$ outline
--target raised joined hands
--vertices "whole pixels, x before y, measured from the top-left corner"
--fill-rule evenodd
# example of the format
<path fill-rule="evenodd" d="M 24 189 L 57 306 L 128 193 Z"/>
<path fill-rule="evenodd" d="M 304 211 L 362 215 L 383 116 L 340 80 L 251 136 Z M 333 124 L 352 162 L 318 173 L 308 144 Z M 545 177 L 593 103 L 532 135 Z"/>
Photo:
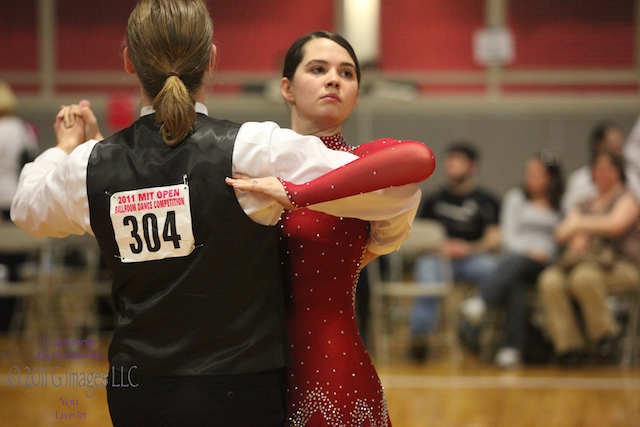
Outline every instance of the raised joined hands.
<path fill-rule="evenodd" d="M 96 117 L 91 108 L 90 102 L 86 100 L 82 100 L 79 104 L 75 104 L 67 106 L 63 104 L 57 115 L 54 125 L 54 129 L 57 139 L 57 147 L 68 153 L 84 142 L 90 139 L 100 140 L 104 139 L 99 129 Z"/>

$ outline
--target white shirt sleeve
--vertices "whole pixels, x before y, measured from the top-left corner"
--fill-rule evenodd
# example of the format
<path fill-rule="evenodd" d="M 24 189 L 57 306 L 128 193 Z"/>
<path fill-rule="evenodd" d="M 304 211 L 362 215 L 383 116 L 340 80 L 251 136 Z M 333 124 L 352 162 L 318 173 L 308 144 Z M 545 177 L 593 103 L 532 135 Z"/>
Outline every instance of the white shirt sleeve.
<path fill-rule="evenodd" d="M 37 157 L 35 161 L 26 165 L 21 172 L 17 193 L 13 200 L 11 210 L 11 219 L 24 230 L 36 236 L 64 237 L 73 234 L 93 233 L 91 228 L 86 183 L 88 158 L 97 141 L 91 140 L 81 145 L 68 155 L 62 149 L 50 148 Z"/>
<path fill-rule="evenodd" d="M 357 218 L 371 222 L 371 232 L 368 250 L 379 255 L 390 253 L 399 248 L 400 244 L 406 239 L 420 204 L 421 192 L 417 184 L 409 184 L 403 186 L 393 187 L 308 206 L 308 208 L 335 216 Z"/>
<path fill-rule="evenodd" d="M 49 149 L 25 167 L 21 175 L 18 191 L 12 203 L 11 215 L 15 223 L 34 235 L 60 237 L 88 232 L 92 234 L 86 189 L 87 164 L 90 153 L 97 141 L 87 141 L 69 155 L 56 148 Z M 354 154 L 328 149 L 318 137 L 300 135 L 288 129 L 283 129 L 273 122 L 250 122 L 241 126 L 235 144 L 231 171 L 244 173 L 251 176 L 277 176 L 292 182 L 307 182 L 356 159 Z M 420 192 L 416 184 L 396 187 L 315 205 L 314 209 L 338 216 L 353 217 L 373 221 L 382 221 L 375 228 L 372 241 L 381 246 L 393 245 L 395 240 L 403 239 L 408 231 L 407 219 L 419 202 Z M 256 222 L 265 225 L 276 225 L 283 208 L 268 196 L 236 191 L 242 209 Z"/>
<path fill-rule="evenodd" d="M 502 246 L 505 250 L 518 253 L 522 253 L 526 249 L 523 245 L 523 240 L 518 238 L 521 211 L 525 200 L 524 195 L 519 188 L 512 188 L 504 195 L 500 216 L 500 231 Z"/>
<path fill-rule="evenodd" d="M 355 154 L 328 149 L 319 138 L 312 136 L 302 136 L 288 129 L 284 129 L 271 122 L 256 123 L 256 122 L 242 124 L 237 136 L 233 156 L 233 172 L 241 172 L 252 177 L 276 176 L 288 181 L 297 183 L 310 181 L 358 158 Z M 309 206 L 310 209 L 336 216 L 355 218 L 371 221 L 371 236 L 368 249 L 376 254 L 385 254 L 397 249 L 402 241 L 406 239 L 420 202 L 421 193 L 417 183 L 403 186 L 393 187 Z M 263 195 L 236 191 L 237 198 L 246 214 L 256 222 L 265 225 L 274 225 L 279 219 L 283 208 L 272 199 Z"/>
<path fill-rule="evenodd" d="M 240 172 L 253 177 L 277 176 L 291 182 L 307 182 L 358 158 L 354 154 L 328 149 L 318 137 L 300 135 L 288 129 L 284 129 L 272 122 L 249 122 L 242 125 L 236 138 L 232 164 L 232 172 Z M 247 215 L 254 221 L 263 225 L 273 225 L 277 223 L 283 209 L 276 201 L 269 197 L 255 193 L 236 191 L 236 195 L 241 206 Z"/>
<path fill-rule="evenodd" d="M 383 255 L 388 254 L 398 249 L 403 241 L 408 237 L 413 221 L 417 213 L 420 198 L 418 194 L 418 203 L 415 207 L 392 218 L 385 220 L 370 222 L 370 238 L 367 247 L 369 251 L 379 255 Z"/>

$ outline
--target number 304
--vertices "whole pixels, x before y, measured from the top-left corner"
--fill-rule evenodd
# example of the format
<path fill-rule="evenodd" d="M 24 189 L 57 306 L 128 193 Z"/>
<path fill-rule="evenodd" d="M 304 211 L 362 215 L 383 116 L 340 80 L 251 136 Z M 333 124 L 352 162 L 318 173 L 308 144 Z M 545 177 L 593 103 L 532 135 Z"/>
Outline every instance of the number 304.
<path fill-rule="evenodd" d="M 156 215 L 152 213 L 145 214 L 142 219 L 140 224 L 137 217 L 133 216 L 125 216 L 122 223 L 126 226 L 131 227 L 131 237 L 135 239 L 135 243 L 130 244 L 131 251 L 135 254 L 141 253 L 144 249 L 145 245 L 149 252 L 156 252 L 160 250 L 161 246 L 161 239 L 166 242 L 173 242 L 174 248 L 180 248 L 180 241 L 181 237 L 177 230 L 175 211 L 168 211 L 163 227 L 162 236 L 159 235 L 158 223 L 158 219 Z"/>

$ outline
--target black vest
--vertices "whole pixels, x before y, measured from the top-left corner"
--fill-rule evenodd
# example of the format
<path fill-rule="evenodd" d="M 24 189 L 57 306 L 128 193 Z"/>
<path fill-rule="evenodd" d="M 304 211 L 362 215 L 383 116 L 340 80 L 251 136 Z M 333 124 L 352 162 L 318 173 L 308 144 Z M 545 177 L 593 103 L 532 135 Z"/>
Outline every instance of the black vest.
<path fill-rule="evenodd" d="M 280 368 L 288 362 L 288 346 L 284 322 L 282 282 L 276 228 L 255 224 L 242 210 L 231 187 L 226 185 L 224 178 L 231 175 L 232 155 L 239 125 L 199 115 L 192 134 L 177 147 L 168 147 L 162 142 L 154 114 L 140 118 L 132 126 L 95 145 L 89 160 L 87 172 L 87 189 L 92 227 L 113 280 L 112 295 L 118 322 L 109 351 L 109 360 L 113 368 L 127 370 L 134 368 L 138 374 L 164 376 L 250 373 Z M 177 185 L 186 181 L 189 187 L 191 219 L 195 248 L 189 255 L 141 262 L 122 262 L 111 217 L 110 196 L 124 191 Z M 141 224 L 134 216 L 125 221 L 126 228 L 136 235 L 136 246 L 140 251 L 166 233 L 175 240 L 175 233 L 154 229 L 155 219 L 147 216 Z"/>

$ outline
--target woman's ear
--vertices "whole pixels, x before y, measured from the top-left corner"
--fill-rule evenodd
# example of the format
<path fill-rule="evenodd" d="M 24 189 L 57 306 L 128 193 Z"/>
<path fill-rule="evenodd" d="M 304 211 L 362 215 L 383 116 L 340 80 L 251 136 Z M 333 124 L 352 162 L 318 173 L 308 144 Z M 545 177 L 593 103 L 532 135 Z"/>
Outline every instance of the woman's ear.
<path fill-rule="evenodd" d="M 136 74 L 136 72 L 135 68 L 132 63 L 128 52 L 128 47 L 125 47 L 123 53 L 124 68 L 127 73 L 132 75 Z"/>
<path fill-rule="evenodd" d="M 294 97 L 291 89 L 291 83 L 289 79 L 285 77 L 283 77 L 280 84 L 281 94 L 284 99 L 290 103 L 294 103 L 295 98 Z"/>
<path fill-rule="evenodd" d="M 213 43 L 211 47 L 212 53 L 211 60 L 207 67 L 205 71 L 207 72 L 211 72 L 214 70 L 217 59 L 217 46 Z"/>

